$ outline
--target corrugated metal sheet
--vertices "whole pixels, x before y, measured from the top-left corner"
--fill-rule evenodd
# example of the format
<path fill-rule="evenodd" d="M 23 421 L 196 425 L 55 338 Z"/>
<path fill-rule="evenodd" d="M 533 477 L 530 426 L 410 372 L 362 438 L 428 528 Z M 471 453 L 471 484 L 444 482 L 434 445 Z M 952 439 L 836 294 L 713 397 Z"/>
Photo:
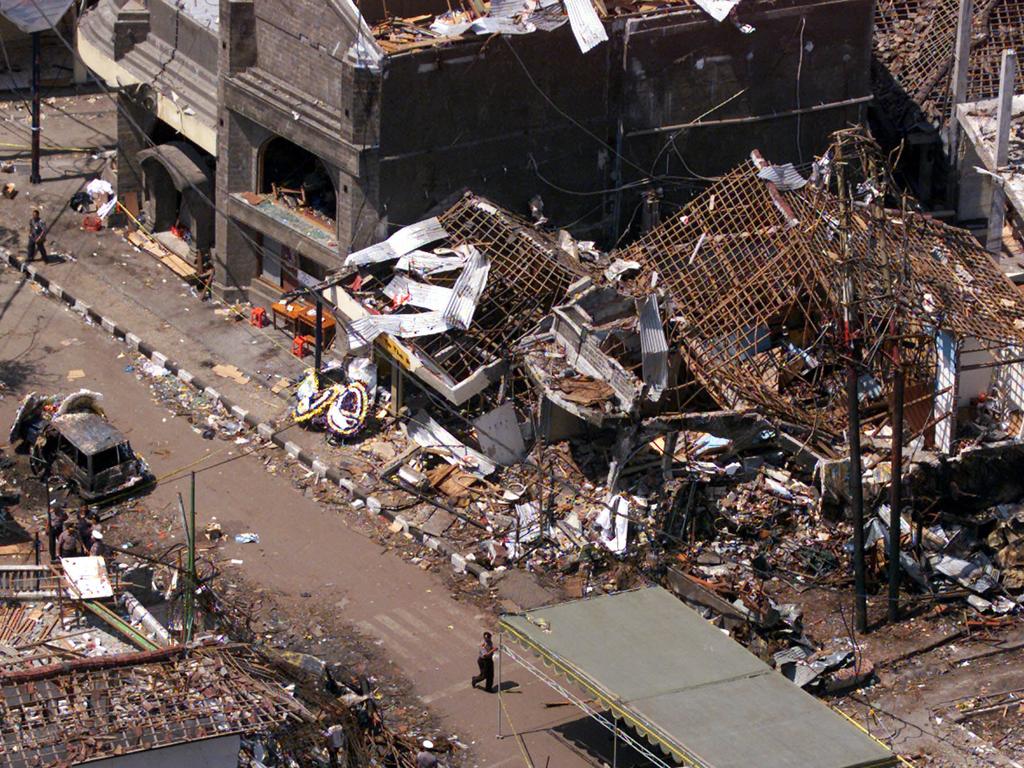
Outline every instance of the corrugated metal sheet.
<path fill-rule="evenodd" d="M 383 290 L 384 294 L 397 303 L 442 312 L 446 309 L 453 295 L 453 289 L 414 281 L 403 275 L 396 275 Z"/>
<path fill-rule="evenodd" d="M 415 250 L 400 257 L 395 267 L 396 270 L 412 272 L 421 276 L 426 276 L 459 270 L 465 265 L 467 256 L 453 250 L 437 248 L 438 253 L 432 253 L 421 250 Z"/>
<path fill-rule="evenodd" d="M 668 347 L 656 295 L 651 295 L 645 299 L 637 301 L 642 358 L 642 374 L 644 383 L 648 386 L 648 399 L 657 402 L 668 384 Z"/>
<path fill-rule="evenodd" d="M 345 260 L 345 266 L 360 266 L 393 260 L 431 243 L 447 238 L 448 234 L 441 225 L 437 217 L 433 217 L 404 227 L 393 234 L 386 240 L 348 255 Z"/>
<path fill-rule="evenodd" d="M 581 52 L 585 53 L 599 44 L 608 40 L 606 32 L 590 0 L 565 0 L 565 5 L 571 27 Z"/>
<path fill-rule="evenodd" d="M 347 336 L 350 351 L 369 346 L 382 332 L 398 338 L 410 338 L 433 335 L 447 331 L 450 327 L 441 312 L 420 312 L 422 313 L 391 315 L 368 315 L 350 322 L 346 324 Z"/>
<path fill-rule="evenodd" d="M 450 463 L 456 465 L 471 473 L 481 477 L 486 477 L 495 471 L 496 465 L 481 453 L 464 444 L 433 419 L 425 410 L 419 410 L 405 426 L 409 437 L 424 448 L 437 450 Z"/>
<path fill-rule="evenodd" d="M 739 2 L 739 0 L 695 0 L 696 4 L 718 22 L 722 22 Z"/>
<path fill-rule="evenodd" d="M 459 247 L 468 249 L 468 257 L 466 265 L 456 281 L 451 299 L 443 315 L 453 328 L 464 330 L 469 328 L 479 300 L 486 286 L 490 265 L 486 257 L 471 245 Z"/>
<path fill-rule="evenodd" d="M 807 185 L 807 181 L 790 162 L 782 165 L 772 165 L 762 168 L 758 173 L 758 178 L 774 184 L 779 190 L 784 192 L 798 190 Z"/>

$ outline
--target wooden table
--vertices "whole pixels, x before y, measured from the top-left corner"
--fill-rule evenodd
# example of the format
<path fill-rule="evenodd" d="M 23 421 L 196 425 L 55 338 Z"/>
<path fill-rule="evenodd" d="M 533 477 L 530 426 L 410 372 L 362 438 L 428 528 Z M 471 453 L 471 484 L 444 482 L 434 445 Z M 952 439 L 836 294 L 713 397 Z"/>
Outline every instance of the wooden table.
<path fill-rule="evenodd" d="M 276 302 L 271 305 L 273 327 L 278 328 L 278 317 L 285 318 L 285 326 L 292 332 L 293 336 L 307 335 L 315 338 L 316 314 L 315 305 L 301 301 Z M 333 342 L 336 332 L 336 325 L 335 320 L 331 313 L 325 309 L 322 320 L 323 338 L 324 347 L 328 347 Z"/>

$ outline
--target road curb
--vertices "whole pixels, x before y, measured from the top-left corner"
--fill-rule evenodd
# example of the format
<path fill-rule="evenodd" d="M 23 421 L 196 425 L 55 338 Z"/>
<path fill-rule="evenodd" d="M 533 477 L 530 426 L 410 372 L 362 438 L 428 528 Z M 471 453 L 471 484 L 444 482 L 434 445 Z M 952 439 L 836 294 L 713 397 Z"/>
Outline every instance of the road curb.
<path fill-rule="evenodd" d="M 41 274 L 35 265 L 27 264 L 5 249 L 0 249 L 0 259 L 10 267 L 22 273 L 52 296 L 62 302 L 82 317 L 84 321 L 97 326 L 173 375 L 186 385 L 218 402 L 226 410 L 309 470 L 347 491 L 351 498 L 363 501 L 368 509 L 375 506 L 377 515 L 392 523 L 397 523 L 418 543 L 446 557 L 456 574 L 469 573 L 488 589 L 502 574 L 487 569 L 461 553 L 447 542 L 424 532 L 401 517 L 383 507 L 378 500 L 319 457 L 303 449 L 299 445 L 280 436 L 272 423 L 259 421 L 248 411 L 193 374 L 112 319 L 103 316 L 87 304 Z"/>

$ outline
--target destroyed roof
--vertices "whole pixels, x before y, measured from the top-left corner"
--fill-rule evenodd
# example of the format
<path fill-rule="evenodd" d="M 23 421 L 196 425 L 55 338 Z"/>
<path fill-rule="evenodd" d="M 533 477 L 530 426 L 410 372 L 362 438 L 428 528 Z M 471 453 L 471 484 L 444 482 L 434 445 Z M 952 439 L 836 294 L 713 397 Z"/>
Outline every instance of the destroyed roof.
<path fill-rule="evenodd" d="M 103 417 L 94 413 L 70 413 L 55 417 L 51 422 L 58 431 L 81 451 L 88 455 L 93 455 L 126 442 L 126 437 Z"/>
<path fill-rule="evenodd" d="M 516 640 L 541 655 L 545 663 L 582 685 L 601 707 L 609 709 L 643 737 L 684 764 L 703 767 L 726 766 L 849 768 L 897 765 L 897 758 L 889 750 L 784 678 L 661 587 L 652 587 L 564 603 L 501 618 L 501 628 Z"/>
<path fill-rule="evenodd" d="M 348 262 L 367 274 L 367 280 L 352 278 L 352 267 L 327 281 L 325 296 L 342 314 L 353 346 L 374 338 L 377 331 L 401 340 L 396 346 L 392 337 L 385 346 L 414 374 L 430 380 L 450 400 L 458 404 L 487 387 L 507 367 L 514 344 L 535 325 L 561 300 L 579 272 L 552 238 L 479 196 L 468 194 L 437 218 L 405 229 L 383 242 L 348 257 Z M 416 261 L 446 259 L 456 263 L 444 272 L 417 272 Z M 461 255 L 438 256 L 418 249 L 432 243 L 448 255 L 461 248 Z M 421 310 L 437 300 L 439 309 Z"/>
<path fill-rule="evenodd" d="M 745 403 L 763 406 L 774 416 L 836 437 L 845 427 L 841 381 L 836 374 L 843 360 L 841 334 L 843 267 L 839 250 L 839 201 L 829 190 L 810 184 L 786 192 L 759 177 L 760 156 L 752 152 L 752 159 L 728 174 L 666 222 L 629 247 L 622 256 L 646 265 L 634 288 L 641 295 L 654 283 L 665 288 L 673 300 L 674 314 L 668 321 L 670 341 L 679 348 L 693 376 L 723 408 L 737 408 Z M 900 318 L 919 334 L 918 353 L 926 381 L 934 374 L 932 340 L 936 329 L 947 330 L 960 339 L 975 338 L 1002 350 L 1024 346 L 1024 300 L 969 232 L 942 224 L 924 215 L 888 211 L 880 223 L 871 223 L 865 206 L 853 206 L 850 235 L 865 350 L 881 348 L 895 311 L 892 299 L 895 262 L 905 272 Z"/>
<path fill-rule="evenodd" d="M 244 646 L 212 646 L 187 650 L 179 648 L 78 660 L 58 665 L 0 674 L 0 766 L 7 768 L 74 764 L 224 735 L 247 733 L 275 728 L 289 717 L 310 721 L 314 716 L 283 689 L 251 650 Z"/>
<path fill-rule="evenodd" d="M 908 128 L 923 117 L 937 125 L 944 124 L 950 116 L 953 64 L 960 0 L 881 0 L 876 5 L 874 48 L 879 67 L 875 77 L 876 96 L 885 108 L 885 112 Z M 1008 48 L 1024 49 L 1024 0 L 989 0 L 974 3 L 972 43 L 969 64 L 966 101 L 994 98 L 998 93 L 1001 51 Z M 1017 91 L 1024 90 L 1024 74 L 1018 72 Z"/>
<path fill-rule="evenodd" d="M 493 34 L 518 35 L 550 32 L 569 22 L 580 50 L 584 53 L 609 39 L 606 27 L 623 18 L 671 17 L 676 24 L 682 19 L 688 22 L 723 23 L 738 5 L 740 12 L 778 11 L 780 7 L 799 7 L 808 5 L 815 0 L 659 0 L 621 0 L 612 6 L 593 0 L 492 0 L 469 11 L 451 8 L 439 13 L 431 7 L 419 15 L 403 18 L 388 17 L 375 24 L 372 31 L 377 44 L 386 55 L 400 54 L 430 46 L 437 46 L 475 39 L 481 40 Z"/>

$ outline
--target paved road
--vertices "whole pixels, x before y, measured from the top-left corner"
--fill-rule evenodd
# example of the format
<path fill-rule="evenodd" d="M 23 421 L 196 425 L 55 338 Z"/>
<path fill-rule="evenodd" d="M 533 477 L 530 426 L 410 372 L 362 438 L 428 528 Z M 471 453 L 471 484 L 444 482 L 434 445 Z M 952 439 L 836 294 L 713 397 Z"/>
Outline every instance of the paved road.
<path fill-rule="evenodd" d="M 475 666 L 475 648 L 485 617 L 451 598 L 440 577 L 404 561 L 345 525 L 344 518 L 304 497 L 283 479 L 269 474 L 257 459 L 248 457 L 199 473 L 196 492 L 201 526 L 213 515 L 229 530 L 255 530 L 261 535 L 261 545 L 226 544 L 226 555 L 242 559 L 245 578 L 299 604 L 301 592 L 312 592 L 321 605 L 332 605 L 384 649 L 426 703 L 438 712 L 450 732 L 473 746 L 480 767 L 525 765 L 515 739 L 496 740 L 496 697 L 469 688 L 469 677 Z M 202 440 L 184 419 L 174 417 L 152 402 L 148 388 L 124 370 L 124 348 L 53 300 L 42 297 L 10 270 L 0 270 L 0 376 L 12 389 L 0 404 L 0 434 L 4 434 L 21 394 L 29 390 L 52 391 L 86 387 L 104 392 L 106 409 L 159 476 L 208 456 L 222 459 L 234 444 Z M 523 738 L 536 767 L 572 768 L 589 764 L 544 729 L 574 716 L 568 708 L 545 710 L 540 703 L 557 697 L 518 669 L 509 676 L 521 683 L 521 693 L 504 696 L 517 729 L 530 732 Z M 172 502 L 182 483 L 159 486 L 148 501 L 153 508 Z M 83 370 L 84 377 L 69 383 L 68 371 Z"/>

